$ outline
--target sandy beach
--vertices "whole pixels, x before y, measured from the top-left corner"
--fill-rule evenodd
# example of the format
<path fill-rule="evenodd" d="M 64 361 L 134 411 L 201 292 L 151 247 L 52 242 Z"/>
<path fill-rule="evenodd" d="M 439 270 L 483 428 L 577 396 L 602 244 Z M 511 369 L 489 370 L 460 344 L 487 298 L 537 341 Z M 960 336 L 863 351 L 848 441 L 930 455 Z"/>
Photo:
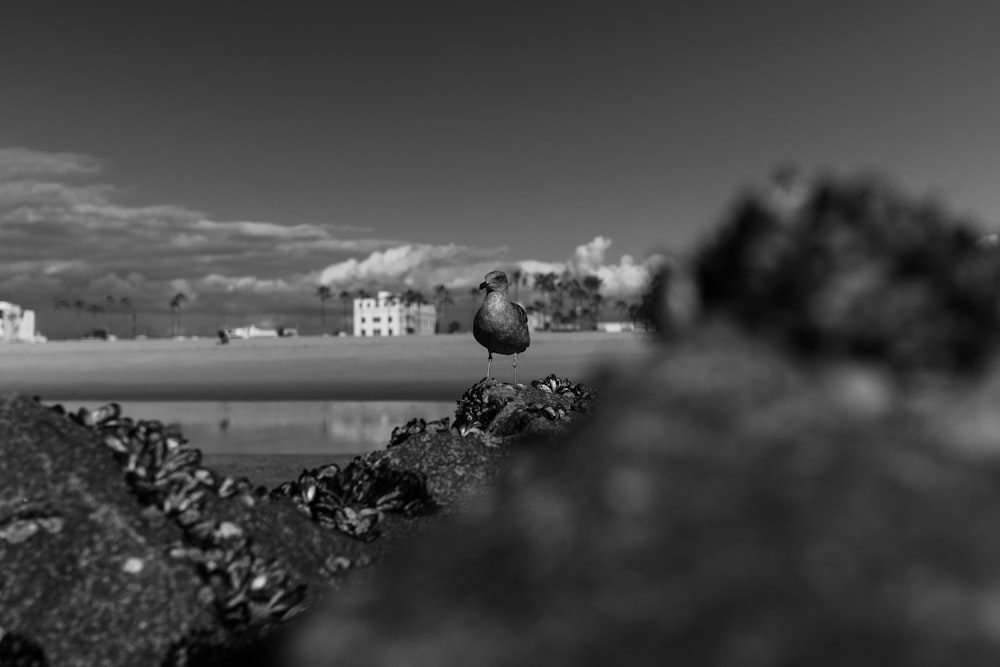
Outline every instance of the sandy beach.
<path fill-rule="evenodd" d="M 186 340 L 58 341 L 41 344 L 0 344 L 0 392 L 16 391 L 39 396 L 47 400 L 456 400 L 465 389 L 486 375 L 486 351 L 468 334 L 391 338 L 315 337 L 239 340 L 224 346 L 211 339 Z M 553 373 L 577 381 L 586 381 L 599 367 L 640 358 L 649 343 L 647 334 L 561 333 L 534 332 L 530 349 L 518 357 L 518 379 L 523 382 Z M 493 375 L 502 381 L 512 381 L 511 357 L 494 356 Z"/>

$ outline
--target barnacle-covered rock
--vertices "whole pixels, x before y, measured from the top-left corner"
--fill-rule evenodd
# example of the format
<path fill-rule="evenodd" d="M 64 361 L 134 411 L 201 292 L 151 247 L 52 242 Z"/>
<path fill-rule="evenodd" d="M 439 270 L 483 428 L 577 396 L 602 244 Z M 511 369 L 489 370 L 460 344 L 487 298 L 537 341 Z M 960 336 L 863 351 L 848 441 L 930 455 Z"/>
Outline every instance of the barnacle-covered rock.
<path fill-rule="evenodd" d="M 431 497 L 448 511 L 488 491 L 513 443 L 528 437 L 550 440 L 566 433 L 578 419 L 590 414 L 597 404 L 598 394 L 594 388 L 550 375 L 527 386 L 501 383 L 491 379 L 479 382 L 466 391 L 457 403 L 455 418 L 450 430 L 444 430 L 446 420 L 438 420 L 439 427 L 431 428 L 432 421 L 423 429 L 412 421 L 396 433 L 403 437 L 394 437 L 390 448 L 367 455 L 369 461 L 387 461 L 395 469 L 420 472 L 424 477 Z"/>
<path fill-rule="evenodd" d="M 417 472 L 398 470 L 387 460 L 372 456 L 357 457 L 342 469 L 334 464 L 302 473 L 297 480 L 280 485 L 271 491 L 271 497 L 290 497 L 302 512 L 320 524 L 338 529 L 345 534 L 365 540 L 374 539 L 377 535 L 376 529 L 384 512 L 398 512 L 410 517 L 431 512 L 436 506 L 427 489 L 425 474 Z"/>
<path fill-rule="evenodd" d="M 694 259 L 694 272 L 706 314 L 736 322 L 748 330 L 776 340 L 801 354 L 827 358 L 853 358 L 886 363 L 900 371 L 933 369 L 974 373 L 984 369 L 1000 332 L 1000 254 L 988 243 L 976 243 L 979 235 L 969 223 L 932 202 L 916 200 L 874 180 L 825 177 L 810 180 L 788 177 L 768 190 L 751 193 L 739 200 L 716 234 L 700 250 Z"/>
<path fill-rule="evenodd" d="M 215 658 L 267 640 L 275 629 L 328 592 L 350 568 L 327 569 L 332 553 L 353 564 L 366 562 L 376 555 L 361 542 L 317 526 L 284 502 L 265 502 L 249 480 L 224 476 L 201 466 L 201 456 L 174 426 L 122 417 L 117 406 L 68 412 L 59 405 L 50 409 L 22 397 L 9 397 L 0 403 L 0 627 L 27 629 L 54 665 L 216 665 Z"/>

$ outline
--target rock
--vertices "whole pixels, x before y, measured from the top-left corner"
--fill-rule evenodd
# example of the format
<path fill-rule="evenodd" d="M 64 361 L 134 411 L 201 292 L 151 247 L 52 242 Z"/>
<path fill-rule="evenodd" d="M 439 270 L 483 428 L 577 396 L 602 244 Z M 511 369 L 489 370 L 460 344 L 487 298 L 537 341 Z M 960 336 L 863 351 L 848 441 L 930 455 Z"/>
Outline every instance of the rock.
<path fill-rule="evenodd" d="M 989 667 L 1000 661 L 1000 542 L 995 527 L 1000 511 L 1000 425 L 985 418 L 994 412 L 999 386 L 959 384 L 947 378 L 907 385 L 873 367 L 841 364 L 802 368 L 775 349 L 715 326 L 651 353 L 647 362 L 620 370 L 602 389 L 602 404 L 595 416 L 563 442 L 517 449 L 508 461 L 495 494 L 480 498 L 474 508 L 385 562 L 377 574 L 344 591 L 319 611 L 303 616 L 277 664 L 292 667 L 546 664 L 551 666 L 712 664 L 720 667 L 764 665 L 966 665 Z M 872 405 L 854 399 L 859 392 L 873 399 Z"/>
<path fill-rule="evenodd" d="M 868 178 L 796 178 L 786 174 L 772 190 L 750 193 L 738 201 L 725 221 L 694 256 L 693 268 L 704 311 L 711 318 L 728 320 L 810 358 L 857 359 L 890 365 L 898 372 L 937 370 L 973 373 L 982 372 L 994 351 L 1000 328 L 1000 259 L 994 246 L 977 242 L 978 235 L 971 224 L 934 203 L 903 195 L 884 183 Z"/>
<path fill-rule="evenodd" d="M 198 601 L 199 579 L 191 568 L 164 557 L 164 547 L 181 536 L 176 526 L 146 521 L 112 458 L 84 430 L 26 398 L 5 398 L 0 405 L 0 627 L 39 646 L 51 665 L 92 665 L 157 664 L 181 637 L 204 630 L 210 634 L 215 625 L 211 611 Z M 144 565 L 139 571 L 130 571 L 124 565 L 134 558 Z"/>
<path fill-rule="evenodd" d="M 396 469 L 415 471 L 425 476 L 431 495 L 445 510 L 462 507 L 471 500 L 488 492 L 512 446 L 527 437 L 540 437 L 551 440 L 567 433 L 579 418 L 591 413 L 597 402 L 596 391 L 551 375 L 528 385 L 515 385 L 483 380 L 467 390 L 459 401 L 452 430 L 441 430 L 442 423 L 421 432 L 419 422 L 397 430 L 392 446 L 371 455 L 371 461 L 386 461 Z"/>
<path fill-rule="evenodd" d="M 207 553 L 192 542 L 194 533 L 153 505 L 140 501 L 113 454 L 93 431 L 25 397 L 11 396 L 0 400 L 0 629 L 21 646 L 37 646 L 52 665 L 200 664 L 199 659 L 213 663 L 223 649 L 259 643 L 270 626 L 249 626 L 238 618 L 244 608 L 230 605 L 224 618 L 220 605 L 249 581 L 241 576 L 230 583 L 223 577 L 226 567 L 212 575 L 201 560 L 176 555 L 177 550 Z M 304 603 L 313 602 L 344 578 L 344 571 L 330 572 L 330 558 L 339 557 L 348 564 L 368 562 L 377 552 L 360 542 L 313 524 L 288 502 L 256 502 L 251 508 L 237 496 L 222 498 L 214 492 L 206 495 L 197 530 L 206 525 L 219 531 L 231 574 L 242 559 L 261 565 L 256 571 L 276 573 L 288 579 L 261 587 L 265 591 L 305 589 Z"/>
<path fill-rule="evenodd" d="M 440 521 L 440 517 L 396 516 L 381 524 L 392 539 L 365 542 L 310 521 L 292 498 L 255 495 L 251 481 L 226 479 L 197 465 L 201 455 L 183 443 L 182 433 L 154 422 L 132 422 L 111 405 L 92 412 L 82 410 L 71 419 L 24 397 L 10 396 L 0 403 L 0 658 L 5 664 L 104 665 L 143 664 L 171 665 L 266 664 L 273 641 L 281 636 L 282 614 L 255 618 L 273 592 L 311 606 L 410 536 Z M 557 389 L 481 384 L 466 392 L 464 416 L 476 425 L 464 438 L 442 424 L 412 423 L 394 438 L 394 447 L 357 460 L 343 471 L 312 472 L 351 483 L 338 491 L 382 516 L 380 496 L 398 487 L 428 481 L 436 502 L 452 510 L 485 489 L 518 433 L 555 433 L 592 407 L 594 396 L 588 389 L 551 378 Z M 150 475 L 175 463 L 182 460 L 183 483 L 152 483 Z M 197 493 L 197 510 L 180 508 Z M 247 588 L 260 579 L 263 598 Z M 172 438 L 176 444 L 163 449 L 162 441 Z"/>

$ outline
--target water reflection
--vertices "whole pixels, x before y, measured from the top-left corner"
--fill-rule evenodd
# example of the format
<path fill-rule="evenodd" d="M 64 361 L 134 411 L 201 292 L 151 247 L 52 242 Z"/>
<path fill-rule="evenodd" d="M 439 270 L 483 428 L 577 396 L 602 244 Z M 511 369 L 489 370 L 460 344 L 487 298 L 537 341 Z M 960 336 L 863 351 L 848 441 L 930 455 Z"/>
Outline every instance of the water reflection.
<path fill-rule="evenodd" d="M 454 414 L 455 402 L 374 401 L 198 402 L 122 402 L 123 414 L 136 419 L 155 419 L 168 423 L 179 423 L 192 445 L 212 454 L 354 454 L 381 448 L 387 444 L 392 429 L 415 417 L 434 419 Z M 93 408 L 100 404 L 78 401 L 51 401 L 62 403 L 68 410 L 80 407 Z"/>

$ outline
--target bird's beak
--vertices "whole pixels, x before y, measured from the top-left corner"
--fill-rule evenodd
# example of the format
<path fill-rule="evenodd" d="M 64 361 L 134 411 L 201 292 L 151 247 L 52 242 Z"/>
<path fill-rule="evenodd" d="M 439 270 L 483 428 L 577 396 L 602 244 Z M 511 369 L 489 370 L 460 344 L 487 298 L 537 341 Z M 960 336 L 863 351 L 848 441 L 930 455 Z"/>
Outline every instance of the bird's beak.
<path fill-rule="evenodd" d="M 479 286 L 479 289 L 480 291 L 487 288 L 487 284 L 486 282 L 482 282 Z"/>

